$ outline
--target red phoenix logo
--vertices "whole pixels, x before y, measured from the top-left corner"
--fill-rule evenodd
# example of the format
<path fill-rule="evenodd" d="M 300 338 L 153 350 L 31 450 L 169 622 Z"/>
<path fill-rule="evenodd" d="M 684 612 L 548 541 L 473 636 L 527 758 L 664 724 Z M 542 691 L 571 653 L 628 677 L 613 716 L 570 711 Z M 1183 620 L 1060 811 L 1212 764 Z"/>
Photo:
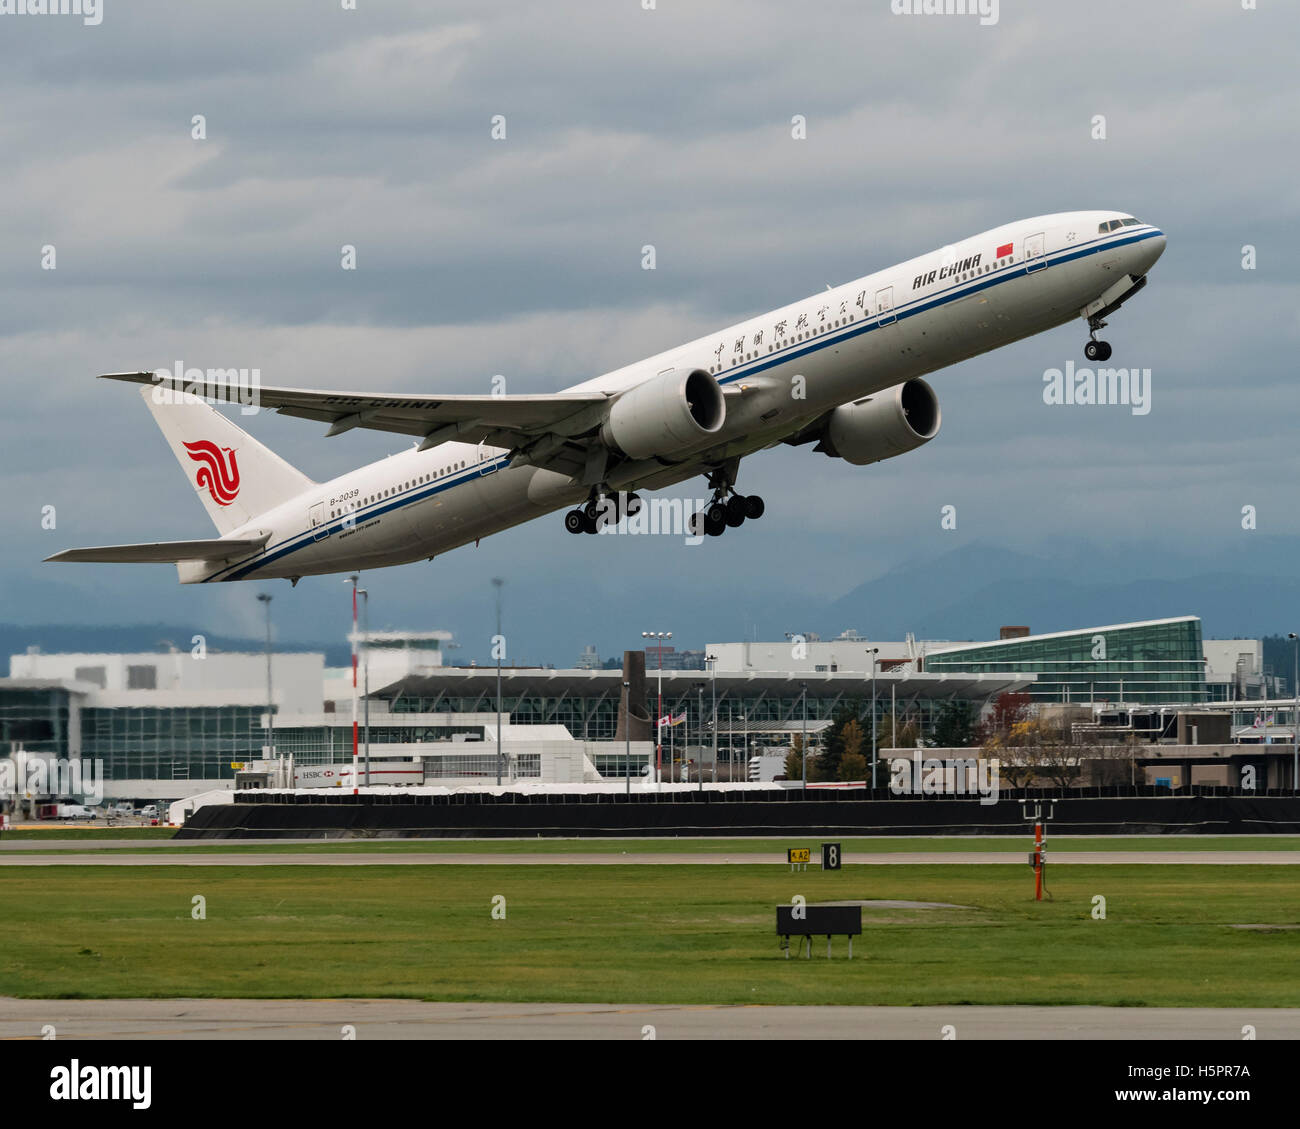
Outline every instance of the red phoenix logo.
<path fill-rule="evenodd" d="M 213 442 L 205 440 L 183 444 L 190 458 L 202 464 L 196 474 L 196 485 L 208 490 L 213 500 L 220 506 L 229 506 L 239 493 L 240 479 L 234 448 L 220 448 Z"/>

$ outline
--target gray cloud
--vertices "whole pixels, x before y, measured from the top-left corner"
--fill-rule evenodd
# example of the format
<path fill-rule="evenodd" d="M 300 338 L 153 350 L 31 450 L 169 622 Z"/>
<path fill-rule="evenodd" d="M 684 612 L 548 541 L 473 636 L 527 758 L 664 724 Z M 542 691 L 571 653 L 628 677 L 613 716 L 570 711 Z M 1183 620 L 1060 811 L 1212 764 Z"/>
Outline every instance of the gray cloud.
<path fill-rule="evenodd" d="M 1296 12 L 1192 0 L 1145 4 L 1003 1 L 997 27 L 958 17 L 892 17 L 887 0 L 797 8 L 781 3 L 511 5 L 366 3 L 350 13 L 319 3 L 188 5 L 107 0 L 102 27 L 57 18 L 3 17 L 0 142 L 8 159 L 0 227 L 0 375 L 9 394 L 0 427 L 7 619 L 245 616 L 252 592 L 176 589 L 168 570 L 39 566 L 39 557 L 66 544 L 200 535 L 206 523 L 141 406 L 93 373 L 168 363 L 259 366 L 267 383 L 474 391 L 499 371 L 519 390 L 554 390 L 746 316 L 1016 217 L 1079 207 L 1121 207 L 1162 225 L 1171 241 L 1146 293 L 1113 320 L 1116 360 L 1153 369 L 1153 412 L 1044 406 L 1042 371 L 1081 359 L 1081 323 L 935 374 L 945 413 L 942 437 L 917 453 L 863 471 L 793 448 L 764 453 L 745 464 L 744 487 L 767 495 L 770 517 L 684 560 L 678 544 L 569 538 L 546 520 L 436 562 L 383 574 L 394 619 L 480 626 L 481 578 L 498 569 L 534 601 L 598 570 L 607 598 L 669 609 L 676 584 L 729 582 L 739 625 L 782 598 L 830 598 L 897 562 L 977 538 L 1026 544 L 1068 537 L 1189 548 L 1236 543 L 1241 505 L 1255 504 L 1272 533 L 1300 533 L 1293 510 L 1296 317 Z M 401 447 L 384 436 L 323 441 L 316 427 L 272 417 L 245 425 L 319 478 Z M 561 658 L 604 617 L 559 603 L 552 615 Z M 337 584 L 302 584 L 279 611 L 309 628 Z M 38 529 L 42 504 L 59 506 L 58 531 Z M 339 270 L 341 244 L 358 247 L 359 270 Z M 1244 243 L 1259 247 L 1259 271 L 1239 270 Z M 938 529 L 943 504 L 958 506 L 958 532 Z M 58 247 L 58 271 L 39 270 L 40 247 Z M 209 140 L 190 140 L 191 115 L 206 114 Z M 808 141 L 790 140 L 791 115 L 807 115 Z M 1092 115 L 1106 114 L 1109 140 L 1089 140 Z M 658 270 L 638 269 L 642 244 L 657 246 Z M 489 139 L 495 113 L 507 115 L 507 141 Z"/>

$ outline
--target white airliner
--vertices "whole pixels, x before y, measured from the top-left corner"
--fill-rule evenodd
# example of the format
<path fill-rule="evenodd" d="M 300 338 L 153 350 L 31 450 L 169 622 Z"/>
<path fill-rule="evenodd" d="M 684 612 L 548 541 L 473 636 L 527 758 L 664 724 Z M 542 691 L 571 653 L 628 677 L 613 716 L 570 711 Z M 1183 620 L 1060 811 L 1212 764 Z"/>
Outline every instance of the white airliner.
<path fill-rule="evenodd" d="M 714 501 L 692 519 L 691 532 L 713 536 L 763 514 L 763 499 L 735 492 L 741 458 L 776 444 L 816 444 L 813 449 L 861 466 L 914 450 L 938 434 L 941 410 L 924 374 L 1083 317 L 1090 329 L 1085 356 L 1105 363 L 1112 347 L 1095 336 L 1111 313 L 1140 290 L 1166 243 L 1163 231 L 1120 212 L 1085 211 L 1042 216 L 1005 225 L 738 324 L 552 395 L 412 395 L 262 387 L 259 406 L 327 424 L 329 436 L 360 427 L 419 437 L 413 448 L 324 483 L 314 482 L 248 435 L 200 397 L 236 402 L 238 392 L 148 372 L 108 374 L 107 378 L 144 384 L 143 396 L 217 528 L 219 538 L 67 550 L 49 560 L 175 563 L 182 583 L 301 577 L 401 564 L 435 556 L 563 507 L 568 531 L 595 533 L 600 524 L 640 512 L 636 490 L 655 490 L 706 474 Z"/>

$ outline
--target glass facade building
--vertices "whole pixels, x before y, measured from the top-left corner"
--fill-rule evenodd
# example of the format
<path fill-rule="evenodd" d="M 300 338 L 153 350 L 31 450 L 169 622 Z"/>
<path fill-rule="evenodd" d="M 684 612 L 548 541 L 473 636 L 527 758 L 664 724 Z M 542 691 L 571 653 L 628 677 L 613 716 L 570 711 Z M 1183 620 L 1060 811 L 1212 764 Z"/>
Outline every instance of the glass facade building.
<path fill-rule="evenodd" d="M 260 759 L 266 734 L 263 724 L 265 707 L 227 706 L 219 707 L 83 707 L 80 712 L 81 757 L 103 761 L 105 780 L 174 779 L 210 780 L 235 778 L 232 763 Z"/>
<path fill-rule="evenodd" d="M 663 677 L 663 715 L 675 721 L 663 731 L 663 745 L 711 744 L 715 695 L 719 749 L 742 751 L 755 742 L 783 742 L 802 729 L 805 713 L 814 746 L 816 733 L 842 709 L 851 708 L 869 733 L 873 701 L 873 680 L 861 674 L 811 674 L 804 678 L 786 673 L 730 674 L 665 670 Z M 614 741 L 622 693 L 621 671 L 542 671 L 510 670 L 503 675 L 501 711 L 513 725 L 563 725 L 576 740 Z M 901 724 L 912 722 L 928 733 L 941 706 L 954 699 L 968 701 L 978 708 L 1004 690 L 1025 688 L 1032 679 L 996 676 L 940 679 L 923 675 L 881 674 L 875 679 L 874 698 L 877 723 L 883 726 L 893 713 Z M 488 669 L 447 668 L 435 674 L 409 677 L 371 695 L 386 700 L 390 720 L 402 714 L 494 714 L 497 708 L 495 674 Z M 644 716 L 654 720 L 658 709 L 658 673 L 646 672 Z"/>
<path fill-rule="evenodd" d="M 350 719 L 331 726 L 283 724 L 277 727 L 274 738 L 277 755 L 293 756 L 296 765 L 311 765 L 345 763 L 352 758 L 352 732 Z M 369 730 L 369 739 L 373 757 L 384 758 L 384 746 L 395 744 L 450 744 L 455 735 L 472 741 L 486 740 L 486 727 L 463 725 L 432 726 L 421 724 L 406 726 L 394 723 L 390 714 L 384 713 L 381 720 L 372 720 Z"/>
<path fill-rule="evenodd" d="M 51 753 L 60 756 L 68 756 L 74 747 L 70 737 L 75 721 L 76 710 L 74 694 L 62 686 L 54 685 L 47 686 L 14 684 L 5 687 L 0 693 L 0 743 L 0 755 L 7 755 L 9 748 L 20 747 L 31 752 Z"/>
<path fill-rule="evenodd" d="M 926 655 L 923 668 L 932 673 L 1036 674 L 1037 679 L 1027 691 L 1035 702 L 1121 702 L 1156 705 L 1205 702 L 1208 696 L 1200 619 L 1194 617 L 1181 617 L 1010 639 L 949 649 Z"/>

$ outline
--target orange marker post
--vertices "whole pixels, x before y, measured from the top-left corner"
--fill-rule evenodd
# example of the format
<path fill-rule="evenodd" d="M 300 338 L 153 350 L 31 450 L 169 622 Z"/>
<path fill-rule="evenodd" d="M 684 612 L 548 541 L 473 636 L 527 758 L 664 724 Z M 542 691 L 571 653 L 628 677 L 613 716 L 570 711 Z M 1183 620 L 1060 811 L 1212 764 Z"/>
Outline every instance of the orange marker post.
<path fill-rule="evenodd" d="M 1043 868 L 1044 864 L 1043 847 L 1043 826 L 1042 822 L 1035 822 L 1035 895 L 1036 901 L 1041 901 L 1043 892 Z"/>

